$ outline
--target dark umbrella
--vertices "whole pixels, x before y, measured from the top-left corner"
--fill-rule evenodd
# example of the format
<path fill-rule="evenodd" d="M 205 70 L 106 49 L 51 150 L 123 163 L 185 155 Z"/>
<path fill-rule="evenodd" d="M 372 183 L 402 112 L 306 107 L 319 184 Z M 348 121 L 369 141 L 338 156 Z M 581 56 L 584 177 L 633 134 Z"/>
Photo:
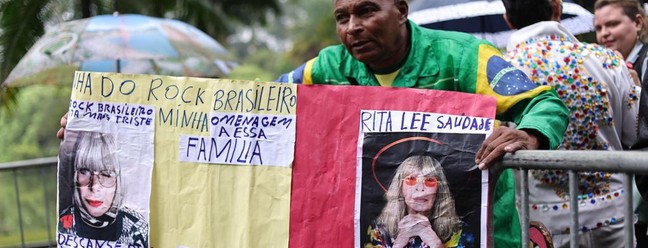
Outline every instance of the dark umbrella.
<path fill-rule="evenodd" d="M 466 32 L 475 35 L 476 37 L 488 40 L 496 46 L 501 48 L 505 47 L 509 37 L 513 31 L 505 23 L 502 15 L 506 12 L 501 0 L 418 0 L 411 3 L 410 8 L 409 18 L 414 22 L 424 27 L 434 29 Z M 580 34 L 593 31 L 593 14 L 579 5 L 569 1 L 563 1 L 563 14 L 561 17 L 561 23 L 573 34 Z"/>

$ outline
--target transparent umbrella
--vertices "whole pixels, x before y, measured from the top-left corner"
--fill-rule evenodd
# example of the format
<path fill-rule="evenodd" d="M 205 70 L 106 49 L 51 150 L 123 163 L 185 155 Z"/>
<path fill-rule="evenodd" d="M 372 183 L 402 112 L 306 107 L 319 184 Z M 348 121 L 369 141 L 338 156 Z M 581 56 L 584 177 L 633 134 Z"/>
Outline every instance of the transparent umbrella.
<path fill-rule="evenodd" d="M 177 76 L 220 77 L 226 76 L 235 64 L 230 58 L 227 51 L 216 41 L 195 27 L 177 20 L 156 18 L 133 14 L 123 15 L 103 15 L 61 23 L 51 28 L 42 36 L 19 62 L 4 82 L 2 86 L 23 86 L 31 84 L 46 84 L 71 83 L 75 70 L 105 72 L 117 72 L 141 74 L 156 74 Z"/>
<path fill-rule="evenodd" d="M 505 47 L 509 37 L 513 32 L 505 23 L 502 15 L 506 12 L 501 0 L 414 0 L 410 6 L 409 11 L 409 17 L 412 21 L 421 26 L 434 29 L 445 30 L 458 31 L 470 33 L 479 38 L 488 40 L 496 46 L 500 48 Z M 563 2 L 563 14 L 561 17 L 561 23 L 571 32 L 576 35 L 593 31 L 593 14 L 579 5 L 568 0 Z"/>

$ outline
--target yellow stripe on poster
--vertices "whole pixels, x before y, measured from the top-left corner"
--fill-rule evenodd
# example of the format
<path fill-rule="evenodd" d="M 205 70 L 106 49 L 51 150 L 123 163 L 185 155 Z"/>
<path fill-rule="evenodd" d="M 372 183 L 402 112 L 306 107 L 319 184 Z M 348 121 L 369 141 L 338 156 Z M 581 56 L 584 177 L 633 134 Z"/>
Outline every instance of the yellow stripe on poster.
<path fill-rule="evenodd" d="M 77 72 L 73 86 L 72 101 L 84 101 L 102 105 L 102 113 L 113 122 L 118 114 L 123 122 L 127 116 L 132 119 L 138 110 L 135 105 L 149 105 L 154 109 L 155 143 L 150 202 L 150 246 L 155 247 L 288 247 L 291 183 L 291 164 L 293 160 L 297 85 L 286 84 L 199 78 L 81 72 Z M 138 189 L 128 189 L 127 192 L 134 192 Z M 78 114 L 85 114 L 77 107 Z M 134 199 L 141 202 L 147 199 Z"/>

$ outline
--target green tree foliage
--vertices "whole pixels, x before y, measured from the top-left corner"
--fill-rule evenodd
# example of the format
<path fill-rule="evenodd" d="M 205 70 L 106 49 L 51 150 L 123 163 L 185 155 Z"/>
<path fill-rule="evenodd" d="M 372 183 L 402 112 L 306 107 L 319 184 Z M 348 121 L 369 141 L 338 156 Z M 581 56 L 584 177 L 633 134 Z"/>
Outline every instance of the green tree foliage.
<path fill-rule="evenodd" d="M 54 135 L 59 128 L 59 120 L 62 114 L 66 112 L 70 95 L 70 88 L 65 86 L 41 85 L 35 85 L 25 88 L 19 92 L 17 97 L 20 104 L 16 106 L 15 111 L 9 112 L 8 111 L 0 112 L 0 125 L 5 130 L 0 137 L 0 146 L 4 148 L 0 154 L 0 162 L 4 162 L 29 159 L 47 156 L 53 156 L 57 154 L 59 142 Z"/>
<path fill-rule="evenodd" d="M 303 63 L 308 59 L 316 57 L 319 50 L 327 46 L 340 43 L 336 33 L 335 22 L 333 11 L 333 5 L 331 0 L 318 0 L 304 6 L 303 15 L 305 15 L 300 22 L 297 22 L 294 28 L 294 48 L 288 53 L 292 60 L 293 64 L 299 64 Z"/>
<path fill-rule="evenodd" d="M 331 0 L 307 0 L 293 4 L 288 2 L 282 6 L 282 16 L 269 16 L 269 22 L 275 24 L 269 25 L 260 31 L 257 29 L 247 30 L 253 33 L 251 39 L 230 43 L 230 49 L 241 58 L 241 66 L 235 68 L 230 77 L 236 79 L 245 79 L 252 80 L 258 78 L 263 81 L 269 81 L 274 80 L 281 74 L 289 71 L 303 63 L 317 56 L 318 51 L 327 46 L 339 43 L 335 30 L 335 23 L 333 15 L 333 5 Z M 286 47 L 277 47 L 276 42 L 280 45 L 286 45 Z M 275 43 L 274 47 L 270 43 Z"/>
<path fill-rule="evenodd" d="M 240 66 L 236 67 L 228 77 L 232 79 L 265 81 L 274 81 L 278 76 L 277 71 L 288 67 L 284 66 L 286 62 L 282 55 L 273 52 L 269 49 L 261 49 L 249 55 Z"/>
<path fill-rule="evenodd" d="M 258 23 L 264 24 L 268 12 L 275 13 L 279 13 L 280 9 L 278 0 L 185 0 L 181 1 L 173 0 L 141 1 L 131 1 L 123 0 L 121 1 L 115 1 L 114 10 L 120 13 L 137 13 L 150 16 L 161 17 L 168 17 L 184 21 L 195 26 L 218 40 L 222 42 L 230 34 L 236 30 L 231 29 L 235 23 L 241 23 L 246 25 L 250 25 Z"/>
<path fill-rule="evenodd" d="M 46 17 L 43 13 L 51 13 L 47 11 L 47 1 L 39 0 L 19 0 L 17 1 L 6 1 L 0 2 L 0 29 L 2 29 L 2 33 L 0 33 L 0 60 L 1 64 L 0 73 L 0 78 L 4 79 L 27 51 L 44 32 L 44 20 Z"/>

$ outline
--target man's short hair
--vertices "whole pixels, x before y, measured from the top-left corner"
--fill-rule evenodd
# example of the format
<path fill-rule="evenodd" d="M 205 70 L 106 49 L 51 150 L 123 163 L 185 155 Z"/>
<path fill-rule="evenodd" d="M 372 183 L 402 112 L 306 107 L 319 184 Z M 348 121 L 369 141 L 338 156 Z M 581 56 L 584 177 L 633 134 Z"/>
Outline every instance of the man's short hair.
<path fill-rule="evenodd" d="M 542 21 L 546 21 L 551 20 L 552 14 L 552 9 L 551 4 L 549 0 L 502 0 L 506 10 L 506 15 L 508 20 L 516 29 L 520 29 L 525 27 Z"/>

